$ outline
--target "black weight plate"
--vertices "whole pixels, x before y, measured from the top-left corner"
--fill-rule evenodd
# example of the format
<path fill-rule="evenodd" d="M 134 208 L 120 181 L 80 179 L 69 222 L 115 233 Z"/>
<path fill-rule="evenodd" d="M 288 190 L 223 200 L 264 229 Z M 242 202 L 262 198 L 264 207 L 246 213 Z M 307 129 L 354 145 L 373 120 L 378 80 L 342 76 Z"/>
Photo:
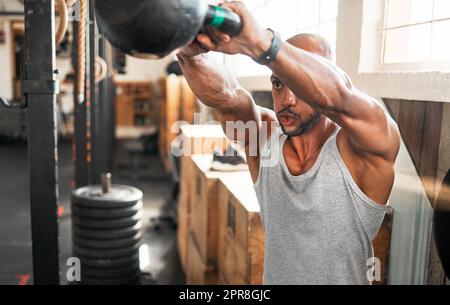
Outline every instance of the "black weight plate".
<path fill-rule="evenodd" d="M 140 242 L 143 234 L 142 232 L 139 232 L 133 236 L 128 237 L 119 239 L 103 240 L 90 239 L 77 236 L 73 236 L 74 243 L 79 245 L 83 247 L 98 249 L 111 249 L 125 247 L 134 245 Z"/>
<path fill-rule="evenodd" d="M 110 278 L 125 277 L 130 275 L 135 274 L 140 271 L 139 266 L 139 262 L 130 265 L 117 268 L 94 268 L 87 266 L 81 266 L 81 274 L 90 277 L 110 279 Z"/>
<path fill-rule="evenodd" d="M 79 215 L 72 214 L 72 220 L 75 225 L 79 227 L 97 229 L 118 229 L 126 227 L 134 226 L 136 224 L 141 220 L 143 216 L 143 212 L 139 211 L 137 214 L 131 217 L 118 218 L 114 219 L 98 219 L 86 218 L 78 216 Z"/>
<path fill-rule="evenodd" d="M 113 258 L 126 257 L 135 254 L 138 250 L 140 245 L 139 244 L 127 247 L 120 248 L 114 249 L 94 249 L 90 248 L 82 247 L 74 243 L 73 249 L 75 256 L 84 256 L 94 258 Z"/>
<path fill-rule="evenodd" d="M 138 284 L 140 276 L 142 274 L 140 270 L 135 273 L 136 274 L 131 274 L 127 276 L 107 279 L 85 276 L 81 275 L 81 284 L 86 285 L 134 285 Z"/>
<path fill-rule="evenodd" d="M 137 250 L 136 253 L 132 255 L 127 257 L 117 258 L 93 258 L 81 256 L 79 256 L 80 262 L 81 260 L 81 265 L 83 265 L 96 268 L 111 268 L 127 266 L 131 265 L 137 262 L 139 262 L 139 253 Z"/>
<path fill-rule="evenodd" d="M 106 230 L 90 229 L 80 227 L 74 224 L 72 226 L 74 236 L 75 235 L 92 239 L 108 240 L 113 239 L 118 239 L 133 236 L 139 232 L 143 226 L 143 222 L 139 221 L 135 226 L 118 229 L 110 229 Z"/>
<path fill-rule="evenodd" d="M 82 200 L 72 197 L 71 202 L 71 207 L 75 206 L 87 208 L 98 209 L 111 209 L 124 208 L 132 206 L 141 200 L 130 202 L 123 202 L 115 201 L 117 202 L 111 201 L 108 202 L 104 201 L 98 201 L 92 200 L 86 201 L 88 200 L 82 199 Z"/>
<path fill-rule="evenodd" d="M 92 208 L 88 208 L 81 206 L 76 205 L 72 205 L 72 212 L 77 215 L 83 217 L 98 219 L 112 219 L 124 217 L 129 217 L 134 215 L 143 207 L 142 201 L 138 201 L 137 203 L 131 206 L 123 208 L 98 209 Z"/>
<path fill-rule="evenodd" d="M 143 194 L 139 189 L 130 186 L 118 185 L 112 185 L 109 193 L 102 193 L 102 187 L 97 185 L 80 188 L 72 192 L 71 197 L 72 205 L 90 208 L 123 208 L 131 206 L 142 200 Z"/>

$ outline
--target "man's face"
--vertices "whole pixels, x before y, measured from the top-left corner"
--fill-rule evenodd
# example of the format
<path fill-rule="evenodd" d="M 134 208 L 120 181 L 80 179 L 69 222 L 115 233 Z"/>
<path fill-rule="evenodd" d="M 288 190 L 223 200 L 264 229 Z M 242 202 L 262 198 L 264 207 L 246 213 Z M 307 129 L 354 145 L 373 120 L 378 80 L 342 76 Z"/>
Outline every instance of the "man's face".
<path fill-rule="evenodd" d="M 304 102 L 295 96 L 290 89 L 286 86 L 274 75 L 271 76 L 272 88 L 272 93 L 274 101 L 274 108 L 277 118 L 284 133 L 289 136 L 301 136 L 316 126 L 322 115 Z"/>

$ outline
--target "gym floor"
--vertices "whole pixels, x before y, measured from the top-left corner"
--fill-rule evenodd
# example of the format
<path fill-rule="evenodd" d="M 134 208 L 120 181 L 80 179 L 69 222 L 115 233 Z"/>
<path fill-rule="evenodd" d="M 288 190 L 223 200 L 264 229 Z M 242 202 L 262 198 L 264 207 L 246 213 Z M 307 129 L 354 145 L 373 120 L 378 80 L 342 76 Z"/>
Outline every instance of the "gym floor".
<path fill-rule="evenodd" d="M 129 174 L 136 174 L 135 170 L 130 170 L 126 165 L 130 164 L 129 157 L 123 147 L 123 142 L 119 142 L 117 146 L 113 176 L 113 183 L 124 184 L 134 186 L 142 190 L 144 194 L 144 217 L 146 224 L 143 245 L 141 253 L 141 264 L 144 272 L 151 275 L 151 280 L 147 280 L 144 284 L 184 284 L 185 280 L 180 264 L 177 250 L 176 235 L 176 229 L 166 224 L 162 224 L 159 230 L 155 230 L 150 219 L 161 214 L 166 201 L 170 198 L 172 190 L 171 177 L 164 173 L 163 166 L 158 155 L 150 156 L 140 156 L 138 161 L 142 166 L 138 172 L 139 180 Z M 0 193 L 2 197 L 0 201 L 0 222 L 2 226 L 0 233 L 0 251 L 2 258 L 0 262 L 0 285 L 7 284 L 32 284 L 32 253 L 30 215 L 28 187 L 28 169 L 27 148 L 26 144 L 0 144 Z M 71 180 L 74 174 L 73 164 L 71 158 L 71 144 L 63 141 L 59 146 L 59 199 L 61 216 L 59 225 L 60 245 L 60 259 L 61 283 L 66 285 L 67 258 L 72 257 L 71 232 L 70 199 Z"/>

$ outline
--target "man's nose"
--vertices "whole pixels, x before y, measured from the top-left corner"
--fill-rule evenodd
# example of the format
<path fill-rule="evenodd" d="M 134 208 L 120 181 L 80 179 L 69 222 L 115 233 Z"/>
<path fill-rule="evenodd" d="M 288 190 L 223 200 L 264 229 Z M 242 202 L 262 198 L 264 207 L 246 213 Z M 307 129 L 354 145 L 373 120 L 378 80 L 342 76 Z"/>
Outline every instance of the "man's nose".
<path fill-rule="evenodd" d="M 286 90 L 286 92 L 282 102 L 282 105 L 286 108 L 292 107 L 296 105 L 297 101 L 297 99 L 295 95 L 290 90 Z"/>

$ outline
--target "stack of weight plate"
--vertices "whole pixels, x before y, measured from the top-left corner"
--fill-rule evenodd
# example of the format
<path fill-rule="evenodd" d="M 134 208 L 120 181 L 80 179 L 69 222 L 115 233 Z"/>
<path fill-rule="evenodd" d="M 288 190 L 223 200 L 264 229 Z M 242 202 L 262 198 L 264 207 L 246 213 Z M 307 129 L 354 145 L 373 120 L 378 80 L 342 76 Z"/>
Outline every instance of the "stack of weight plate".
<path fill-rule="evenodd" d="M 141 273 L 139 265 L 139 248 L 143 232 L 142 213 L 142 192 L 134 187 L 113 184 L 107 193 L 103 193 L 101 186 L 92 186 L 79 188 L 73 192 L 71 198 L 73 238 L 73 248 L 74 256 L 80 259 L 81 265 L 81 283 L 90 285 L 101 284 L 132 284 L 136 283 Z"/>

